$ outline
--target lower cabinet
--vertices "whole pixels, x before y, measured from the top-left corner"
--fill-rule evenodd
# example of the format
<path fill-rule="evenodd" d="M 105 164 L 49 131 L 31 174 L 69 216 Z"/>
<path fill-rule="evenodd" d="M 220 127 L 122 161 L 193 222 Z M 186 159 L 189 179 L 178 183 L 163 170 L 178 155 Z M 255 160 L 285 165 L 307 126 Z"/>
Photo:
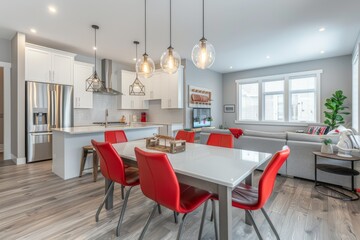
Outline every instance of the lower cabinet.
<path fill-rule="evenodd" d="M 94 69 L 94 65 L 86 63 L 78 62 L 74 62 L 74 108 L 92 108 L 93 106 L 93 93 L 91 92 L 87 92 L 86 89 L 86 79 L 90 77 L 93 73 Z"/>
<path fill-rule="evenodd" d="M 118 108 L 123 109 L 148 109 L 149 107 L 148 103 L 149 102 L 145 101 L 145 96 L 133 96 L 129 95 L 129 89 L 130 85 L 134 82 L 136 76 L 137 75 L 133 72 L 122 70 L 121 73 L 121 92 L 125 95 L 121 95 L 118 99 Z M 146 89 L 146 85 L 144 83 L 144 79 L 140 78 L 138 79 L 145 85 L 145 89 Z"/>

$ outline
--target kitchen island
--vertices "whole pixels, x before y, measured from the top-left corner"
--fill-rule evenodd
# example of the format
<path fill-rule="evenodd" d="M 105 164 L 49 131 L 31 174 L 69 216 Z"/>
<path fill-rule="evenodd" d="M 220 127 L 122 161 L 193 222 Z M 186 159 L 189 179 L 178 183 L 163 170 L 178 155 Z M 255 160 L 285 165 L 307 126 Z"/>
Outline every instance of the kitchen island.
<path fill-rule="evenodd" d="M 56 128 L 52 129 L 53 133 L 53 143 L 52 147 L 53 151 L 52 158 L 52 172 L 64 179 L 74 178 L 79 176 L 82 151 L 82 146 L 91 145 L 91 140 L 93 139 L 97 141 L 104 141 L 104 132 L 114 130 L 124 130 L 129 141 L 136 140 L 152 136 L 159 133 L 159 129 L 163 125 L 153 125 L 137 123 L 129 126 L 111 126 L 107 127 L 103 126 L 87 126 L 64 128 Z M 92 161 L 86 161 L 85 169 L 92 167 Z"/>

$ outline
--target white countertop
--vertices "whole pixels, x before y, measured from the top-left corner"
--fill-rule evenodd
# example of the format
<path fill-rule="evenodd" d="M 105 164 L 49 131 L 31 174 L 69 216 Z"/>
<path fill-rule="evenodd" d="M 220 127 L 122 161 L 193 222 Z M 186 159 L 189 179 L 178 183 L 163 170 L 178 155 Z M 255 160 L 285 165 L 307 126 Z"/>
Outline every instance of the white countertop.
<path fill-rule="evenodd" d="M 153 125 L 138 123 L 134 124 L 129 125 L 131 126 L 121 126 L 111 125 L 107 127 L 103 126 L 96 125 L 92 126 L 81 126 L 77 127 L 59 128 L 53 128 L 52 131 L 59 132 L 61 132 L 71 134 L 78 134 L 95 133 L 104 132 L 110 130 L 122 130 L 126 131 L 131 130 L 145 129 L 150 128 L 156 128 L 163 127 L 160 125 Z"/>

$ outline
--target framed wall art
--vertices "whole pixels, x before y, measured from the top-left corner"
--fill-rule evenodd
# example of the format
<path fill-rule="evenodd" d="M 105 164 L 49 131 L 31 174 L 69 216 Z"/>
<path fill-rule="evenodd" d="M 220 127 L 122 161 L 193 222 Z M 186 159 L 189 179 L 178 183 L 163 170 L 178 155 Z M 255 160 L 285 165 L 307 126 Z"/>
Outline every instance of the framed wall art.
<path fill-rule="evenodd" d="M 223 109 L 224 113 L 234 113 L 235 111 L 235 104 L 225 104 Z"/>

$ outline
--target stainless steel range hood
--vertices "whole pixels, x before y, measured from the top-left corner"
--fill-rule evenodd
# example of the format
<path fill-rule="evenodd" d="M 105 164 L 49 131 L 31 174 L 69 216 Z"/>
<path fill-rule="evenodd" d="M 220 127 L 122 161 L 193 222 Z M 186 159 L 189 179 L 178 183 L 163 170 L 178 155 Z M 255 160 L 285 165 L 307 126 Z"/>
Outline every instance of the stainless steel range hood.
<path fill-rule="evenodd" d="M 110 95 L 123 95 L 123 93 L 113 89 L 112 86 L 112 60 L 106 59 L 102 59 L 101 62 L 102 82 L 103 80 L 104 88 L 100 90 L 102 91 L 96 91 L 95 93 Z"/>

